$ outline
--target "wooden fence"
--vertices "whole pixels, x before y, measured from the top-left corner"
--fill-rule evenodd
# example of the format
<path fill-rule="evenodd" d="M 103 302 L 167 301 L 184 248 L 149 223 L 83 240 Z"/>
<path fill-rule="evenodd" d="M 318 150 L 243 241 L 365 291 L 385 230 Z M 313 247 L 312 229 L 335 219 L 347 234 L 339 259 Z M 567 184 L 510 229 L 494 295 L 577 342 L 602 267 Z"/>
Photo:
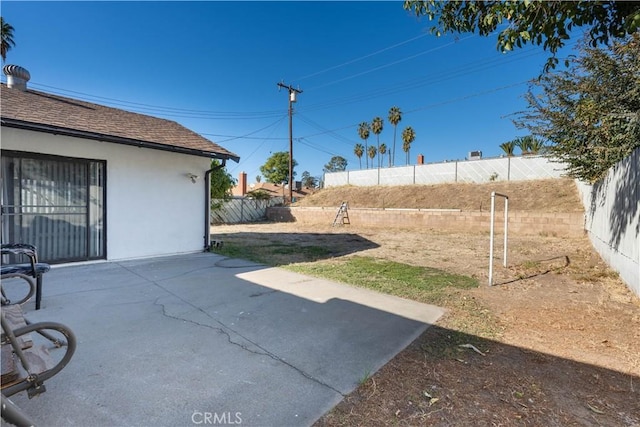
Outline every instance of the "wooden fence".
<path fill-rule="evenodd" d="M 282 205 L 284 200 L 280 197 L 276 197 L 266 200 L 258 200 L 241 197 L 235 197 L 226 201 L 218 199 L 212 200 L 211 216 L 210 219 L 211 224 L 233 224 L 260 221 L 266 219 L 266 209 L 269 207 Z"/>

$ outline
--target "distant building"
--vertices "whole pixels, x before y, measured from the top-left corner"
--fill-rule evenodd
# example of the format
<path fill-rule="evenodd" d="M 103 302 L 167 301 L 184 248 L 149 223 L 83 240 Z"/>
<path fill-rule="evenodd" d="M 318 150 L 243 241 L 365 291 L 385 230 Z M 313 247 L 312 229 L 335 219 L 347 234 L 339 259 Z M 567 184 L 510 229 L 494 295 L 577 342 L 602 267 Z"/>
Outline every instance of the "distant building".
<path fill-rule="evenodd" d="M 288 199 L 289 195 L 289 189 L 288 185 L 282 185 L 270 183 L 262 183 L 264 182 L 248 184 L 247 179 L 247 175 L 245 172 L 241 172 L 238 177 L 238 183 L 232 188 L 232 193 L 234 196 L 241 197 L 246 196 L 250 191 L 262 190 L 268 193 L 272 197 L 284 197 Z M 293 198 L 297 200 L 306 196 L 313 194 L 316 190 L 315 188 L 310 188 L 304 187 L 300 181 L 295 181 L 292 193 L 293 194 Z"/>
<path fill-rule="evenodd" d="M 470 160 L 474 160 L 481 159 L 482 157 L 482 151 L 471 151 L 470 153 L 469 151 L 468 159 Z"/>

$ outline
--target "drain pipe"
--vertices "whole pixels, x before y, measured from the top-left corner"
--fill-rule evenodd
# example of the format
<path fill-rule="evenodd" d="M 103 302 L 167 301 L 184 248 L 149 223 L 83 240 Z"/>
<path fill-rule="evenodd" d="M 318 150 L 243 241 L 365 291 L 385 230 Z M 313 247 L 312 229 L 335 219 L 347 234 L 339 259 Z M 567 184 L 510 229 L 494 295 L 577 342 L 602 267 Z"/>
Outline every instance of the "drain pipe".
<path fill-rule="evenodd" d="M 210 221 L 211 199 L 210 187 L 211 185 L 210 179 L 211 173 L 217 170 L 224 168 L 226 165 L 226 159 L 222 159 L 221 164 L 214 167 L 210 169 L 205 172 L 204 180 L 205 198 L 205 207 L 204 211 L 205 215 L 204 228 L 204 252 L 208 251 L 210 248 Z"/>

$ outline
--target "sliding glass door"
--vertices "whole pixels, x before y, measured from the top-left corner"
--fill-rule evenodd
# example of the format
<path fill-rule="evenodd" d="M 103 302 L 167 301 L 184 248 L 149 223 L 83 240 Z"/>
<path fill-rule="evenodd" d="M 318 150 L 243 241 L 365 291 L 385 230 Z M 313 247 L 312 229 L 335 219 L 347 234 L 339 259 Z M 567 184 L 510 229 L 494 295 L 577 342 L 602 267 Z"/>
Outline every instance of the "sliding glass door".
<path fill-rule="evenodd" d="M 105 195 L 106 162 L 99 161 L 39 155 L 19 152 L 2 151 L 1 193 L 2 213 L 2 243 L 29 243 L 37 246 L 41 262 L 56 263 L 106 258 Z"/>

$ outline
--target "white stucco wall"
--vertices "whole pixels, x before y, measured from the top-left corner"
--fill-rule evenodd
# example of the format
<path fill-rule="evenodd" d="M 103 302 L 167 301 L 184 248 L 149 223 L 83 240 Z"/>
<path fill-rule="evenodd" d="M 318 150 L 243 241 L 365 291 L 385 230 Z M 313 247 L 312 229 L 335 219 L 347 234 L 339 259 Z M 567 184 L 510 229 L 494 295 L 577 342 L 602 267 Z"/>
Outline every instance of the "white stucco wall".
<path fill-rule="evenodd" d="M 106 161 L 107 191 L 107 260 L 118 260 L 203 251 L 205 210 L 204 174 L 211 162 L 207 158 L 69 137 L 2 127 L 0 136 L 2 149 Z M 198 178 L 195 184 L 187 177 L 187 173 L 197 174 Z"/>
<path fill-rule="evenodd" d="M 564 172 L 564 166 L 542 156 L 521 156 L 515 157 L 487 158 L 475 160 L 456 161 L 407 166 L 398 166 L 390 168 L 379 168 L 328 173 L 324 173 L 324 188 L 348 185 L 359 186 L 389 186 L 419 184 L 424 185 L 459 182 L 478 183 L 494 181 L 511 181 L 556 178 L 562 177 Z"/>
<path fill-rule="evenodd" d="M 577 181 L 577 186 L 581 194 L 585 208 L 585 228 L 595 248 L 606 262 L 612 267 L 636 294 L 640 296 L 640 148 L 638 148 L 628 157 L 619 163 L 610 170 L 605 178 L 593 185 Z"/>

